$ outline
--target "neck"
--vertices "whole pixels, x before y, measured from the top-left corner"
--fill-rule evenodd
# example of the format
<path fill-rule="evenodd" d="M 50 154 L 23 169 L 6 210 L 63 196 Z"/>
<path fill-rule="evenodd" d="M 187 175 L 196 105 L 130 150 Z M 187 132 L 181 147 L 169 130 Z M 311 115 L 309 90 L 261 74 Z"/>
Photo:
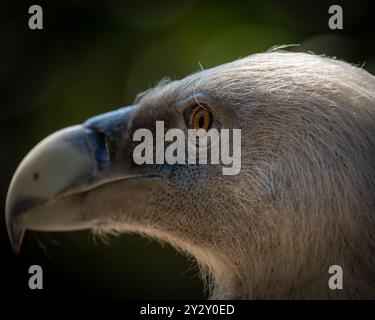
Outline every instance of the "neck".
<path fill-rule="evenodd" d="M 288 223 L 287 218 L 275 223 L 275 230 L 254 235 L 249 239 L 243 238 L 239 235 L 230 248 L 224 248 L 217 250 L 185 247 L 185 249 L 196 257 L 210 293 L 210 298 L 215 299 L 314 299 L 351 298 L 359 285 L 358 279 L 347 272 L 344 277 L 346 285 L 345 290 L 331 290 L 328 285 L 329 279 L 332 275 L 328 272 L 331 265 L 341 265 L 344 270 L 354 263 L 359 266 L 349 248 L 344 246 L 346 239 L 341 238 L 340 233 L 331 228 L 325 229 L 323 225 L 332 226 L 332 223 L 323 224 L 318 228 L 310 228 L 316 219 L 322 219 L 317 216 L 311 215 L 307 221 L 299 221 L 296 225 L 296 218 L 292 223 Z"/>

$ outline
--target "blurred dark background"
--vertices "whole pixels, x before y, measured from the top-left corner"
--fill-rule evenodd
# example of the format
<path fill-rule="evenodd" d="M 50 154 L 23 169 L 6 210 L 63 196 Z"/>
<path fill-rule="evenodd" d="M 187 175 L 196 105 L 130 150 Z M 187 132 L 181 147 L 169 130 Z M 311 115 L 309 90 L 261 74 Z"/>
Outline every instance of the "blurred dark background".
<path fill-rule="evenodd" d="M 207 68 L 251 54 L 264 51 L 275 45 L 288 44 L 301 44 L 288 50 L 306 51 L 333 56 L 362 66 L 375 74 L 375 49 L 373 44 L 375 31 L 374 6 L 370 0 L 342 1 L 206 1 L 79 1 L 75 0 L 47 1 L 1 1 L 0 6 L 0 147 L 0 204 L 4 208 L 7 189 L 13 173 L 25 154 L 40 140 L 57 129 L 82 122 L 88 117 L 132 103 L 135 95 L 153 85 L 165 75 L 177 79 L 200 69 L 199 64 Z M 0 223 L 1 264 L 2 290 L 9 296 L 26 297 L 39 296 L 92 297 L 157 299 L 164 298 L 206 298 L 195 264 L 172 249 L 135 235 L 109 236 L 109 245 L 95 239 L 89 231 L 66 233 L 27 233 L 20 255 L 14 256 L 8 240 L 2 208 Z M 44 272 L 44 290 L 28 290 L 28 267 L 33 264 L 42 265 Z M 329 30 L 328 25 L 328 9 L 334 3 L 343 7 L 344 30 Z M 28 9 L 33 3 L 43 7 L 44 30 L 30 30 L 28 26 Z"/>

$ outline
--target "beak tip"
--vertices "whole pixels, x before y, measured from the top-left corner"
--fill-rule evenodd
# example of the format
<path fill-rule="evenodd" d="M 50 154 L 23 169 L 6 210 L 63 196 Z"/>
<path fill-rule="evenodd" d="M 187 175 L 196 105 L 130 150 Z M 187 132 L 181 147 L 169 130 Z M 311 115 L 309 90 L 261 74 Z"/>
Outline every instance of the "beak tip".
<path fill-rule="evenodd" d="M 15 254 L 19 254 L 22 243 L 25 233 L 25 229 L 21 227 L 15 226 L 15 229 L 18 229 L 14 231 L 12 236 L 11 237 L 11 243 L 13 250 Z"/>
<path fill-rule="evenodd" d="M 15 254 L 19 254 L 22 243 L 25 233 L 25 228 L 20 226 L 14 221 L 11 219 L 12 220 L 7 222 L 8 226 L 7 226 L 9 238 L 10 238 L 11 245 Z"/>
<path fill-rule="evenodd" d="M 13 242 L 12 240 L 13 251 L 14 249 L 15 254 L 19 254 L 20 250 L 23 240 L 25 233 L 25 229 L 21 227 L 17 227 L 18 231 L 15 235 L 14 240 Z"/>

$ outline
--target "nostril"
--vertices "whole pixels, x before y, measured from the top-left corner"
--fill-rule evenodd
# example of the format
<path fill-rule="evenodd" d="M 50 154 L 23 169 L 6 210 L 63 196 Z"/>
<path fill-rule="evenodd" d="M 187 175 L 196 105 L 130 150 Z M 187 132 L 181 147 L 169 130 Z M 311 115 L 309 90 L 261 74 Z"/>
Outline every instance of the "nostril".
<path fill-rule="evenodd" d="M 130 107 L 124 107 L 117 110 L 93 117 L 85 121 L 83 125 L 87 132 L 87 136 L 90 141 L 90 147 L 94 150 L 97 163 L 99 169 L 106 167 L 111 162 L 115 161 L 120 158 L 120 150 L 122 150 L 122 143 L 124 135 L 127 130 L 128 123 L 132 113 L 133 107 L 129 106 Z"/>
<path fill-rule="evenodd" d="M 104 133 L 98 130 L 97 132 L 96 130 L 97 141 L 98 139 L 98 145 L 100 145 L 100 147 L 104 149 L 109 153 L 109 140 L 108 136 Z"/>
<path fill-rule="evenodd" d="M 92 141 L 95 147 L 95 155 L 99 168 L 102 168 L 106 166 L 111 159 L 110 144 L 109 137 L 104 133 L 98 129 L 94 127 L 95 128 L 91 128 L 92 132 Z"/>

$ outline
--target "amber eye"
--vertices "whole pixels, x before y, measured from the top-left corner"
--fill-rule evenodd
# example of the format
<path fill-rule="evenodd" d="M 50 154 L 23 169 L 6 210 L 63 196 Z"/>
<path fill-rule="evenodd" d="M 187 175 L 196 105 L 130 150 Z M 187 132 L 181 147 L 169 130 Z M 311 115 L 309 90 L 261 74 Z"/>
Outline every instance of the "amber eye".
<path fill-rule="evenodd" d="M 191 128 L 196 130 L 203 129 L 207 131 L 211 128 L 213 119 L 212 114 L 207 110 L 201 107 L 198 107 L 195 111 L 192 117 L 191 124 Z"/>

